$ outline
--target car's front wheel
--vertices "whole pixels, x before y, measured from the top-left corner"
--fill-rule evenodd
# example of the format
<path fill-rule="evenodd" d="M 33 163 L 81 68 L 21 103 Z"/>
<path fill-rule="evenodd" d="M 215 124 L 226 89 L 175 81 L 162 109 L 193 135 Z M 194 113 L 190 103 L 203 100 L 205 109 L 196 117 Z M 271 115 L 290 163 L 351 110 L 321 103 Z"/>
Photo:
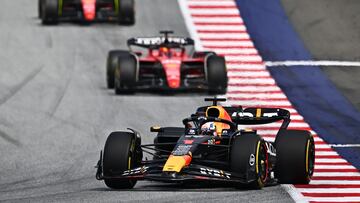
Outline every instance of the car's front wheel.
<path fill-rule="evenodd" d="M 105 184 L 110 188 L 117 189 L 129 189 L 134 187 L 137 181 L 136 180 L 111 178 L 112 177 L 121 176 L 124 171 L 137 167 L 139 158 L 139 153 L 136 151 L 139 146 L 137 146 L 136 137 L 133 133 L 127 132 L 112 132 L 108 137 L 104 147 L 103 160 L 103 171 Z"/>

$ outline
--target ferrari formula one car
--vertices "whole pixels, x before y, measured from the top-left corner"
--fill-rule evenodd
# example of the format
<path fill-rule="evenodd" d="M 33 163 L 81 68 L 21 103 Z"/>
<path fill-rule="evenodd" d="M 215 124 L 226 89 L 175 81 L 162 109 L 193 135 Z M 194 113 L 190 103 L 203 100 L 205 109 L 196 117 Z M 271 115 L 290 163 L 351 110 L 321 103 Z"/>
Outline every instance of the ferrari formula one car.
<path fill-rule="evenodd" d="M 82 22 L 105 21 L 112 21 L 117 22 L 120 24 L 134 25 L 135 21 L 135 9 L 134 0 L 38 0 L 38 12 L 39 18 L 42 20 L 42 24 L 56 24 L 60 21 L 78 21 Z"/>
<path fill-rule="evenodd" d="M 190 181 L 213 181 L 228 182 L 237 187 L 247 186 L 253 188 L 259 189 L 265 186 L 279 183 L 290 184 L 308 184 L 313 175 L 315 159 L 315 147 L 314 140 L 310 132 L 303 130 L 292 130 L 286 129 L 290 122 L 290 114 L 286 109 L 262 108 L 225 107 L 217 104 L 218 101 L 224 101 L 224 99 L 211 98 L 206 101 L 213 101 L 213 105 L 198 108 L 195 114 L 183 120 L 184 127 L 152 127 L 151 132 L 158 132 L 153 144 L 141 144 L 141 137 L 134 129 L 127 132 L 112 132 L 107 139 L 103 152 L 97 165 L 96 179 L 104 181 L 108 187 L 116 189 L 133 188 L 138 180 L 148 180 L 175 183 L 182 183 Z M 255 130 L 246 129 L 238 130 L 243 125 L 265 124 L 279 121 L 283 121 L 274 142 L 265 141 Z M 152 154 L 153 160 L 143 159 L 143 153 Z"/>
<path fill-rule="evenodd" d="M 109 52 L 107 60 L 107 84 L 108 88 L 115 88 L 115 93 L 117 94 L 133 92 L 137 90 L 167 90 L 171 91 L 176 90 L 205 90 L 215 94 L 225 94 L 228 80 L 224 57 L 216 55 L 214 52 L 193 52 L 194 42 L 192 39 L 183 37 L 168 37 L 173 31 L 160 31 L 163 36 L 157 37 L 150 37 L 132 38 L 127 41 L 130 51 L 118 50 L 113 50 Z M 133 47 L 140 49 L 140 51 L 133 51 Z"/>

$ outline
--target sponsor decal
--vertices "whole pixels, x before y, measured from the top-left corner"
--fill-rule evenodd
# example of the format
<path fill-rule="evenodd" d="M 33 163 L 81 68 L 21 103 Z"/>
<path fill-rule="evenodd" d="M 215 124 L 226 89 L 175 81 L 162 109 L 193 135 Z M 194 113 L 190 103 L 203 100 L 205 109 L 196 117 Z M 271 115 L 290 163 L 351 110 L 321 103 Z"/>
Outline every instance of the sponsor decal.
<path fill-rule="evenodd" d="M 188 154 L 188 153 L 190 150 L 192 146 L 193 145 L 178 145 L 174 151 L 172 153 L 173 155 L 178 156 L 184 155 Z"/>
<path fill-rule="evenodd" d="M 133 169 L 125 171 L 124 171 L 122 175 L 124 176 L 137 175 L 143 174 L 148 171 L 146 170 L 150 167 L 145 166 L 141 166 L 143 167 L 140 167 Z"/>
<path fill-rule="evenodd" d="M 196 133 L 197 132 L 193 129 L 191 129 L 186 133 L 190 135 L 195 135 Z"/>
<path fill-rule="evenodd" d="M 150 38 L 135 38 L 135 43 L 139 44 L 150 45 L 157 45 L 162 43 L 166 40 L 165 39 L 164 37 L 152 37 L 154 38 L 148 37 Z M 168 41 L 169 43 L 173 43 L 186 44 L 187 42 L 187 40 L 183 38 L 180 38 L 168 37 Z"/>
<path fill-rule="evenodd" d="M 189 137 L 196 138 L 200 138 L 205 136 L 203 135 L 187 135 L 184 137 L 189 138 Z"/>
<path fill-rule="evenodd" d="M 249 160 L 249 165 L 252 166 L 255 164 L 255 155 L 253 154 L 251 154 Z"/>
<path fill-rule="evenodd" d="M 240 117 L 255 117 L 256 115 L 254 116 L 252 113 L 248 112 L 239 112 L 238 115 Z M 276 112 L 272 112 L 274 113 L 264 113 L 263 112 L 262 117 L 271 117 L 278 116 L 278 113 Z M 237 112 L 235 112 L 231 115 L 234 117 L 236 117 Z M 257 113 L 258 117 L 260 117 L 259 113 L 258 115 Z"/>
<path fill-rule="evenodd" d="M 222 177 L 229 179 L 230 179 L 231 175 L 230 173 L 225 172 L 221 170 L 212 169 L 206 168 L 200 168 L 200 172 L 201 174 L 213 176 Z"/>

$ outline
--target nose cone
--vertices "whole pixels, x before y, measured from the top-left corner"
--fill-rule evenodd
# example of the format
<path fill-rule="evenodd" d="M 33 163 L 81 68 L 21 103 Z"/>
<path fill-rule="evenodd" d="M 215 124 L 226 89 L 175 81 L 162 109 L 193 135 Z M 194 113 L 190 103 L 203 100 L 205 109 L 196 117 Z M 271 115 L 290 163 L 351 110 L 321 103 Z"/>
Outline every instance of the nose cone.
<path fill-rule="evenodd" d="M 175 156 L 171 155 L 168 159 L 163 168 L 163 171 L 166 172 L 180 172 L 183 168 L 184 167 L 189 165 L 192 159 L 191 156 L 187 155 L 181 156 Z"/>
<path fill-rule="evenodd" d="M 82 0 L 82 5 L 83 9 L 84 17 L 86 21 L 93 21 L 95 19 L 96 11 L 96 0 Z"/>
<path fill-rule="evenodd" d="M 169 87 L 175 89 L 180 87 L 181 80 L 180 75 L 181 61 L 179 60 L 165 60 L 161 62 L 164 68 L 167 79 L 167 80 Z"/>

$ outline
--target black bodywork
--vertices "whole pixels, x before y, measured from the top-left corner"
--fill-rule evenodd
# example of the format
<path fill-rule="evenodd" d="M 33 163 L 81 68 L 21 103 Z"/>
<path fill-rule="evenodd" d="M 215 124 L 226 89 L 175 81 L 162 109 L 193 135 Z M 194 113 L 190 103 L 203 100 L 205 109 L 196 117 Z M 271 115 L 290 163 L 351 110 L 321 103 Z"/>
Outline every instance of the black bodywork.
<path fill-rule="evenodd" d="M 232 121 L 222 119 L 215 117 L 205 117 L 205 111 L 208 106 L 197 108 L 197 112 L 190 117 L 183 120 L 184 128 L 173 127 L 159 128 L 151 128 L 151 132 L 158 132 L 153 144 L 145 144 L 138 147 L 138 153 L 147 153 L 153 156 L 153 160 L 139 160 L 139 167 L 124 171 L 115 176 L 108 177 L 103 175 L 102 170 L 102 163 L 101 156 L 97 166 L 98 170 L 96 176 L 98 180 L 110 178 L 123 179 L 149 180 L 167 182 L 206 181 L 214 181 L 231 182 L 245 184 L 256 181 L 257 178 L 254 173 L 255 169 L 254 165 L 248 164 L 247 169 L 248 173 L 238 173 L 231 170 L 230 162 L 233 157 L 230 156 L 232 147 L 233 140 L 238 136 L 251 135 L 258 136 L 256 130 L 238 130 L 238 125 L 246 125 L 265 124 L 279 121 L 283 121 L 279 131 L 286 130 L 290 122 L 290 112 L 284 109 L 274 108 L 261 108 L 261 115 L 256 116 L 259 109 L 255 108 L 229 107 L 223 107 L 231 116 Z M 175 155 L 179 156 L 191 154 L 192 159 L 191 164 L 183 168 L 180 173 L 172 172 L 164 172 L 163 167 L 170 155 Z M 263 141 L 266 147 L 266 151 L 268 163 L 267 170 L 269 176 L 266 181 L 266 185 L 276 183 L 276 179 L 274 176 L 274 168 L 276 164 L 276 150 L 273 142 Z M 223 130 L 221 136 L 215 136 L 200 134 L 200 126 L 207 122 L 222 122 L 229 125 L 229 129 Z M 216 106 L 217 99 L 214 103 Z"/>

